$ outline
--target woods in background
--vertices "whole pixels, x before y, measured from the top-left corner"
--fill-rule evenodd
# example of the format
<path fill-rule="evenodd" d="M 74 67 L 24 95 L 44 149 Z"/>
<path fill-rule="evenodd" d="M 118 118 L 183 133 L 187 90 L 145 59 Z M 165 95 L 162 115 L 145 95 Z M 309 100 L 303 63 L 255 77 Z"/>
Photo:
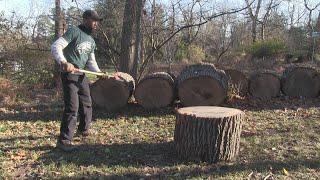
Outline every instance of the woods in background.
<path fill-rule="evenodd" d="M 274 64 L 282 63 L 319 61 L 319 39 L 311 37 L 312 32 L 320 32 L 320 16 L 319 9 L 320 3 L 314 4 L 306 0 L 302 1 L 254 0 L 256 1 L 242 0 L 231 2 L 215 2 L 200 0 L 174 0 L 170 1 L 142 0 L 96 0 L 89 2 L 105 19 L 100 26 L 100 30 L 96 35 L 98 63 L 105 69 L 112 67 L 117 70 L 129 73 L 137 80 L 145 74 L 150 64 L 189 64 L 199 62 L 209 62 L 226 66 L 240 65 L 244 62 L 256 63 L 256 67 L 269 68 Z M 60 35 L 71 25 L 79 25 L 82 13 L 85 9 L 78 8 L 78 1 L 69 1 L 70 7 L 61 7 L 60 1 L 56 0 L 56 7 L 45 13 L 36 17 L 25 17 L 12 13 L 10 17 L 6 16 L 1 11 L 0 18 L 0 37 L 1 41 L 0 50 L 0 72 L 1 76 L 29 85 L 39 85 L 43 87 L 57 86 L 53 79 L 54 75 L 54 62 L 50 55 L 49 46 L 55 37 Z M 270 63 L 268 67 L 260 64 Z"/>

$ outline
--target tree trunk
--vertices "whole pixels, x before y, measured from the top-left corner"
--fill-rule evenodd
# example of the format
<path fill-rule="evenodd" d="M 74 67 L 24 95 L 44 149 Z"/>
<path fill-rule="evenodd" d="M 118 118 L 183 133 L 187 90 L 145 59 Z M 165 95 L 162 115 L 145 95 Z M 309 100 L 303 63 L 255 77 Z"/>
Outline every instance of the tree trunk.
<path fill-rule="evenodd" d="M 141 60 L 141 56 L 140 54 L 144 52 L 141 52 L 141 42 L 142 38 L 141 29 L 141 21 L 143 5 L 144 4 L 143 1 L 145 0 L 137 0 L 136 8 L 136 12 L 135 29 L 135 46 L 134 55 L 133 66 L 130 74 L 131 74 L 136 81 L 137 77 L 138 69 L 138 64 L 139 64 Z"/>
<path fill-rule="evenodd" d="M 174 81 L 172 77 L 167 73 L 163 72 L 159 72 L 157 73 L 153 73 L 149 75 L 148 75 L 139 82 L 136 88 L 135 93 L 135 100 L 141 105 L 145 108 L 151 109 L 165 107 L 169 105 L 174 101 L 175 97 L 175 90 Z"/>
<path fill-rule="evenodd" d="M 186 159 L 206 161 L 211 163 L 221 161 L 233 161 L 238 154 L 240 145 L 240 137 L 242 125 L 242 121 L 244 117 L 244 113 L 238 109 L 209 106 L 197 106 L 195 107 L 191 107 L 178 109 L 176 115 L 176 122 L 174 134 L 174 142 L 178 155 L 182 158 Z"/>
<path fill-rule="evenodd" d="M 289 67 L 284 71 L 282 79 L 282 90 L 287 96 L 300 98 L 301 97 L 305 97 L 309 98 L 316 97 L 319 95 L 320 88 L 319 86 L 320 82 L 319 75 L 316 70 L 312 68 L 302 67 Z"/>
<path fill-rule="evenodd" d="M 266 100 L 276 97 L 280 94 L 281 86 L 280 80 L 277 75 L 276 75 L 272 73 L 256 73 L 250 77 L 249 84 L 249 91 L 250 93 L 253 97 L 262 99 Z"/>
<path fill-rule="evenodd" d="M 60 0 L 55 0 L 55 37 L 54 39 L 56 40 L 63 35 L 64 32 L 63 21 L 61 10 Z M 55 92 L 60 92 L 59 90 L 62 89 L 62 84 L 60 76 L 60 66 L 59 64 L 55 62 L 55 65 L 53 74 L 53 78 L 55 82 L 55 86 L 58 90 L 58 91 Z"/>
<path fill-rule="evenodd" d="M 128 74 L 124 73 L 119 73 L 120 77 L 120 79 L 119 80 L 111 79 L 100 79 L 93 83 L 90 87 L 91 91 L 91 95 L 93 102 L 93 104 L 100 108 L 110 111 L 116 110 L 123 107 L 127 104 L 130 97 L 131 97 L 135 87 L 135 83 L 133 78 Z"/>
<path fill-rule="evenodd" d="M 126 0 L 124 12 L 123 23 L 122 32 L 121 45 L 120 64 L 120 70 L 121 72 L 130 73 L 132 61 L 131 51 L 132 43 L 132 36 L 134 21 L 134 14 L 135 0 Z"/>
<path fill-rule="evenodd" d="M 215 105 L 221 104 L 225 99 L 227 95 L 228 83 L 228 78 L 225 73 L 225 72 L 217 69 L 211 64 L 195 64 L 197 65 L 192 65 L 185 68 L 180 74 L 177 78 L 178 90 L 178 95 L 181 102 L 184 106 Z"/>

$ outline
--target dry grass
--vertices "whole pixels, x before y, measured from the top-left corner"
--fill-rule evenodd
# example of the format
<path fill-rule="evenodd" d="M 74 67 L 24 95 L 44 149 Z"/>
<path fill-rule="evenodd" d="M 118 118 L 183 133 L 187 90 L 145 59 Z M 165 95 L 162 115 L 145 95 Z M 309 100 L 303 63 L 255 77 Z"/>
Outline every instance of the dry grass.
<path fill-rule="evenodd" d="M 58 103 L 47 106 L 37 106 L 32 109 L 9 110 L 0 114 L 0 177 L 5 179 L 28 178 L 66 178 L 97 179 L 101 178 L 108 179 L 160 179 L 210 178 L 219 179 L 314 179 L 320 178 L 320 120 L 319 99 L 309 100 L 292 100 L 278 99 L 267 102 L 233 98 L 232 102 L 228 102 L 223 106 L 231 106 L 244 110 L 247 116 L 243 126 L 240 154 L 236 162 L 230 163 L 208 164 L 204 162 L 188 162 L 178 158 L 172 143 L 175 119 L 173 107 L 165 108 L 150 112 L 137 105 L 132 104 L 116 113 L 111 113 L 95 110 L 94 115 L 96 120 L 93 124 L 94 135 L 85 140 L 77 137 L 73 140 L 78 147 L 78 150 L 72 153 L 65 153 L 55 148 L 55 144 L 60 124 L 59 120 L 62 112 L 62 106 Z"/>

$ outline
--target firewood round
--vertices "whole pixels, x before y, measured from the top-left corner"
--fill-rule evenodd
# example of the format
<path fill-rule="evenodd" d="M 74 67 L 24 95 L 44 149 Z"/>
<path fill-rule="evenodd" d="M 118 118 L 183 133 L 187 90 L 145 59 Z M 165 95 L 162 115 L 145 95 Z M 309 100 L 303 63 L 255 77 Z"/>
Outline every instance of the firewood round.
<path fill-rule="evenodd" d="M 319 75 L 315 69 L 307 67 L 288 67 L 284 72 L 282 78 L 282 90 L 287 96 L 294 97 L 303 97 L 310 98 L 317 97 L 319 94 L 320 89 L 319 82 Z"/>
<path fill-rule="evenodd" d="M 228 86 L 228 78 L 224 71 L 216 69 L 213 64 L 195 64 L 197 65 L 192 65 L 185 68 L 180 74 L 177 79 L 178 93 L 179 98 L 182 105 L 187 106 L 198 106 L 203 105 L 201 106 L 212 105 L 218 105 L 222 103 L 226 99 Z"/>
<path fill-rule="evenodd" d="M 134 95 L 136 102 L 146 108 L 151 109 L 165 107 L 169 105 L 173 102 L 175 94 L 174 80 L 173 79 L 168 73 L 164 72 L 156 72 L 158 73 L 153 73 L 148 75 L 139 82 L 136 88 Z"/>
<path fill-rule="evenodd" d="M 132 95 L 133 91 L 135 87 L 134 79 L 128 74 L 119 72 L 119 78 L 121 79 L 112 79 L 114 78 L 104 79 L 102 78 L 93 83 L 90 87 L 91 91 L 91 95 L 93 102 L 93 104 L 99 108 L 109 111 L 112 111 L 118 109 L 127 105 L 129 99 Z"/>
<path fill-rule="evenodd" d="M 189 107 L 178 109 L 176 115 L 176 122 L 174 134 L 174 142 L 178 155 L 182 158 L 190 160 L 198 160 L 210 162 L 227 161 L 233 161 L 238 154 L 240 145 L 240 137 L 242 125 L 242 121 L 244 117 L 244 113 L 240 110 L 232 108 L 219 107 L 213 106 L 195 106 L 193 107 Z"/>
<path fill-rule="evenodd" d="M 262 73 L 257 73 L 253 74 L 250 78 L 249 85 L 249 91 L 252 96 L 256 98 L 267 100 L 277 96 L 280 95 L 281 87 L 280 78 L 276 75 L 272 73 L 266 72 Z"/>

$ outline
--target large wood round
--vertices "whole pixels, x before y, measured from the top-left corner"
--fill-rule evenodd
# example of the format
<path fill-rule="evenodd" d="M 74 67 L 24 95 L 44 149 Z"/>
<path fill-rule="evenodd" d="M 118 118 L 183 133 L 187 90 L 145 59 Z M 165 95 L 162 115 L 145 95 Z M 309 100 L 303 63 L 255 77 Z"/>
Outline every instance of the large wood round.
<path fill-rule="evenodd" d="M 256 98 L 263 99 L 267 100 L 268 99 L 272 99 L 270 98 L 277 97 L 280 93 L 281 89 L 281 85 L 280 80 L 275 74 L 271 73 L 257 73 L 253 75 L 252 75 L 249 82 L 249 91 L 252 96 Z"/>
<path fill-rule="evenodd" d="M 195 64 L 197 65 L 192 65 L 185 68 L 180 74 L 177 79 L 178 93 L 179 98 L 182 105 L 187 106 L 193 106 L 218 105 L 222 103 L 226 99 L 228 86 L 228 78 L 224 71 L 216 69 L 213 64 Z"/>
<path fill-rule="evenodd" d="M 233 69 L 229 69 L 225 70 L 226 75 L 230 78 L 231 87 L 235 89 L 238 93 L 242 95 L 246 95 L 248 92 L 249 81 L 245 74 L 237 70 Z"/>
<path fill-rule="evenodd" d="M 289 67 L 284 71 L 282 79 L 282 89 L 284 94 L 291 97 L 304 97 L 308 98 L 317 97 L 319 94 L 320 87 L 319 86 L 319 75 L 316 70 L 312 68 L 302 67 Z"/>
<path fill-rule="evenodd" d="M 193 107 L 189 107 L 178 109 L 176 115 L 176 122 L 174 134 L 174 143 L 178 154 L 181 158 L 195 160 L 200 160 L 209 162 L 226 161 L 233 161 L 238 154 L 240 145 L 240 137 L 242 125 L 242 121 L 244 117 L 244 114 L 241 110 L 230 108 L 211 106 L 197 106 Z"/>
<path fill-rule="evenodd" d="M 134 94 L 135 98 L 136 101 L 145 108 L 151 109 L 165 107 L 169 105 L 173 102 L 175 94 L 174 80 L 173 79 L 168 73 L 162 72 L 156 72 L 158 73 L 153 73 L 148 75 L 139 82 L 137 86 Z"/>
<path fill-rule="evenodd" d="M 94 105 L 95 105 L 99 108 L 100 108 L 104 109 L 108 111 L 112 111 L 118 109 L 127 105 L 128 101 L 132 94 L 135 86 L 133 78 L 129 75 L 125 73 L 119 73 L 119 75 L 120 79 L 112 79 L 114 78 L 106 79 L 102 79 L 102 78 L 93 83 L 90 87 L 91 91 L 91 95 Z"/>

